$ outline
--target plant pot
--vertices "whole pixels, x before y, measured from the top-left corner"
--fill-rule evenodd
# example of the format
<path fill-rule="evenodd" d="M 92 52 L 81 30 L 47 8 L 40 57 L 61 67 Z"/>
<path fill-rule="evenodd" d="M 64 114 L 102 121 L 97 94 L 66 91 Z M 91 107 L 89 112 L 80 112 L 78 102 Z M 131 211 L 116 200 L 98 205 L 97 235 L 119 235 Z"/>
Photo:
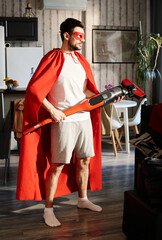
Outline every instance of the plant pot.
<path fill-rule="evenodd" d="M 12 89 L 13 85 L 14 84 L 7 84 L 7 89 L 10 90 Z"/>

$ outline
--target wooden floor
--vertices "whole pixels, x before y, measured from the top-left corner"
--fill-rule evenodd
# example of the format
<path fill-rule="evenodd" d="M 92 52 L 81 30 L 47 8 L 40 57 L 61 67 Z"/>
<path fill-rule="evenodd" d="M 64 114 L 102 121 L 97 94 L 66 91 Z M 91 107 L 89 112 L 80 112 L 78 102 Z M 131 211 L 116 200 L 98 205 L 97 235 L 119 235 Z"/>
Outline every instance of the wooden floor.
<path fill-rule="evenodd" d="M 33 201 L 19 201 L 15 199 L 16 187 L 17 168 L 18 156 L 12 155 L 11 160 L 10 173 L 8 182 L 6 186 L 3 185 L 3 168 L 4 162 L 0 159 L 0 240 L 64 240 L 69 239 L 76 240 L 125 240 L 127 239 L 122 232 L 122 225 L 123 203 L 124 191 L 133 188 L 134 180 L 134 149 L 131 149 L 130 155 L 125 152 L 118 152 L 117 157 L 114 157 L 112 147 L 103 140 L 102 147 L 103 184 L 103 189 L 100 191 L 92 192 L 88 192 L 89 199 L 95 203 L 100 205 L 104 210 L 100 213 L 92 212 L 88 210 L 77 209 L 76 205 L 77 201 L 77 193 L 75 193 L 55 199 L 54 204 L 56 216 L 62 224 L 62 226 L 57 228 L 51 228 L 45 225 L 42 216 L 43 215 L 44 201 L 39 202 Z"/>

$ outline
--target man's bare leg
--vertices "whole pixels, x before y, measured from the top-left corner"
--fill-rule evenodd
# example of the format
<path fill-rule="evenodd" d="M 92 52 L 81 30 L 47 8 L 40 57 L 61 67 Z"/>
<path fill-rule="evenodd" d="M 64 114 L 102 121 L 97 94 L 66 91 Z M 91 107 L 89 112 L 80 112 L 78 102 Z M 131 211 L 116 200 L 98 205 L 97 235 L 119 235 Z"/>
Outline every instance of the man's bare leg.
<path fill-rule="evenodd" d="M 90 158 L 86 158 L 84 159 L 77 159 L 76 172 L 76 179 L 78 187 L 78 196 L 79 194 L 78 203 L 78 208 L 85 208 L 89 209 L 93 211 L 98 211 L 98 212 L 102 211 L 102 208 L 99 206 L 94 204 L 90 201 L 88 200 L 87 195 L 87 189 L 89 174 L 89 166 Z"/>
<path fill-rule="evenodd" d="M 44 218 L 45 222 L 48 226 L 55 227 L 60 226 L 61 224 L 57 219 L 55 216 L 53 209 L 53 200 L 57 187 L 59 177 L 62 170 L 64 166 L 64 164 L 55 164 L 53 163 L 48 171 L 46 179 L 46 200 L 44 214 Z"/>

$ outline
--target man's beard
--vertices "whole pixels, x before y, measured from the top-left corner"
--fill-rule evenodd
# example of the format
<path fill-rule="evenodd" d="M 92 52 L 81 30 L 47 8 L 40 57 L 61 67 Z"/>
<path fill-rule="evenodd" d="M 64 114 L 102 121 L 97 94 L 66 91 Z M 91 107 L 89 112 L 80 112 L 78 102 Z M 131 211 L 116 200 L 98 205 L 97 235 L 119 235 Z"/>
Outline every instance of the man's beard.
<path fill-rule="evenodd" d="M 69 50 L 73 51 L 80 50 L 81 50 L 82 47 L 77 47 L 77 45 L 74 45 L 69 42 Z"/>

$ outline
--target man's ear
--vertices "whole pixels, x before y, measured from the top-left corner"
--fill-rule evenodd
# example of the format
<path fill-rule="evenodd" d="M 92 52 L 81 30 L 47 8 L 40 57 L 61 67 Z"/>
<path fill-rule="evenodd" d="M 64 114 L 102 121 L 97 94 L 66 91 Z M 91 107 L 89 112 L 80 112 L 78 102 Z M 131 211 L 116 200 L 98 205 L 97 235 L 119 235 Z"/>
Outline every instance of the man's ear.
<path fill-rule="evenodd" d="M 64 35 L 64 39 L 69 40 L 70 36 L 69 33 L 65 32 Z"/>

